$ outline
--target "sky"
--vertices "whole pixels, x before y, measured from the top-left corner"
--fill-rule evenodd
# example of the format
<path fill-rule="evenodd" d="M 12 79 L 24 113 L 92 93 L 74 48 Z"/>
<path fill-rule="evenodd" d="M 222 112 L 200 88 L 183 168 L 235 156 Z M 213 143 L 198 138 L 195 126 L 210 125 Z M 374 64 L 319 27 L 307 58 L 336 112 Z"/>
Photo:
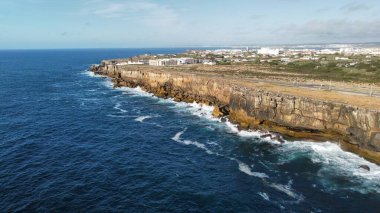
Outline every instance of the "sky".
<path fill-rule="evenodd" d="M 374 0 L 242 0 L 93 0 L 0 0 L 0 49 L 37 49 L 72 48 L 127 48 L 150 47 L 169 47 L 255 45 L 286 44 L 332 43 L 347 43 L 380 42 L 380 0 Z"/>

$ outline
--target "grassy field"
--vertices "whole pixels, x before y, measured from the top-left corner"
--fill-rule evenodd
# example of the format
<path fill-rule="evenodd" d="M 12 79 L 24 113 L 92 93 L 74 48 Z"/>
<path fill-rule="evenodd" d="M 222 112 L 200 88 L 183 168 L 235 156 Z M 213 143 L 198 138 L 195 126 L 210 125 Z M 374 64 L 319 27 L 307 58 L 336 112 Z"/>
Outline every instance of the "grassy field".
<path fill-rule="evenodd" d="M 321 56 L 321 60 L 315 61 L 297 61 L 284 64 L 280 60 L 274 59 L 267 62 L 255 62 L 251 65 L 259 68 L 264 67 L 277 72 L 288 73 L 297 73 L 303 75 L 308 78 L 319 80 L 351 82 L 364 83 L 380 83 L 380 57 L 374 57 L 370 59 L 363 56 L 354 56 L 348 57 L 350 60 L 335 60 L 336 55 Z"/>

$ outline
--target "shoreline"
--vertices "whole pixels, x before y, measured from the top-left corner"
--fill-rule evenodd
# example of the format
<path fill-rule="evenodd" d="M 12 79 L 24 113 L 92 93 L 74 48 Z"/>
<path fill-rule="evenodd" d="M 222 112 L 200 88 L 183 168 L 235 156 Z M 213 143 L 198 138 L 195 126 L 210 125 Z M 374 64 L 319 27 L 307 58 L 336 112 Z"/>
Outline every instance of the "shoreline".
<path fill-rule="evenodd" d="M 307 98 L 285 95 L 281 93 L 274 94 L 273 92 L 245 87 L 245 85 L 227 78 L 212 78 L 194 73 L 184 73 L 173 71 L 159 71 L 142 66 L 136 67 L 132 66 L 119 67 L 102 64 L 90 70 L 97 74 L 110 77 L 116 87 L 124 86 L 134 88 L 138 86 L 160 98 L 171 98 L 175 101 L 180 101 L 190 103 L 195 102 L 216 107 L 213 113 L 214 117 L 227 117 L 234 124 L 238 125 L 239 129 L 268 131 L 280 135 L 279 142 L 282 136 L 290 140 L 303 139 L 314 141 L 333 141 L 339 144 L 343 149 L 357 154 L 380 165 L 380 152 L 370 143 L 380 143 L 377 139 L 380 134 L 374 133 L 380 122 L 380 116 L 378 111 L 358 108 L 340 103 L 321 102 Z M 371 120 L 375 120 L 370 129 L 360 129 L 360 122 Z M 339 120 L 330 119 L 337 115 Z M 367 121 L 364 126 L 369 126 Z M 314 109 L 311 113 L 310 108 Z"/>

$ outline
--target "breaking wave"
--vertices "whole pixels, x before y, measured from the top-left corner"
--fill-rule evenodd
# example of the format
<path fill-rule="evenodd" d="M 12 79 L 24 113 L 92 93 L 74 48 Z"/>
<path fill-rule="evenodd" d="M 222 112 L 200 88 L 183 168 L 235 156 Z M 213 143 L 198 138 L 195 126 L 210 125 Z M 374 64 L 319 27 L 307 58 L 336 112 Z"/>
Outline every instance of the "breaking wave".
<path fill-rule="evenodd" d="M 239 170 L 246 174 L 250 176 L 253 176 L 261 178 L 269 178 L 269 176 L 264 173 L 254 172 L 252 172 L 251 168 L 246 164 L 240 161 L 237 161 L 239 166 Z"/>
<path fill-rule="evenodd" d="M 327 142 L 320 143 L 297 141 L 286 143 L 278 149 L 278 151 L 280 158 L 280 164 L 282 164 L 296 160 L 301 157 L 308 157 L 313 163 L 321 166 L 317 174 L 322 177 L 323 182 L 322 183 L 328 191 L 332 191 L 338 189 L 345 188 L 363 193 L 375 192 L 380 194 L 380 166 L 370 162 L 359 156 L 341 149 L 338 144 Z M 334 182 L 334 178 L 349 180 L 345 187 L 340 184 Z M 370 171 L 359 169 L 363 165 L 370 167 Z"/>
<path fill-rule="evenodd" d="M 213 152 L 209 149 L 203 144 L 196 141 L 187 140 L 183 140 L 181 139 L 181 135 L 184 134 L 187 129 L 186 127 L 184 130 L 175 134 L 172 138 L 172 140 L 180 143 L 186 145 L 191 145 L 196 146 L 196 147 L 205 151 L 209 154 L 216 154 Z"/>
<path fill-rule="evenodd" d="M 125 113 L 129 111 L 126 110 L 121 108 L 121 104 L 119 103 L 117 103 L 113 108 L 121 112 L 121 113 Z"/>
<path fill-rule="evenodd" d="M 266 194 L 268 193 L 262 192 L 258 192 L 259 195 L 265 200 L 270 201 L 270 199 L 268 195 Z"/>
<path fill-rule="evenodd" d="M 304 199 L 302 195 L 300 195 L 293 191 L 291 187 L 292 181 L 289 181 L 288 185 L 285 185 L 274 183 L 269 182 L 269 177 L 268 175 L 264 173 L 256 172 L 252 171 L 251 167 L 245 163 L 233 157 L 230 157 L 222 155 L 207 148 L 205 144 L 200 143 L 196 141 L 187 140 L 181 139 L 181 136 L 187 131 L 187 127 L 184 130 L 176 133 L 172 138 L 172 140 L 185 145 L 192 145 L 198 148 L 203 150 L 208 154 L 215 155 L 234 161 L 238 164 L 238 169 L 243 173 L 250 176 L 256 177 L 262 180 L 264 184 L 281 192 L 287 195 L 296 201 L 293 202 L 297 203 L 301 202 Z M 269 197 L 265 194 L 268 198 L 269 201 Z"/>
<path fill-rule="evenodd" d="M 276 144 L 280 157 L 280 164 L 292 160 L 303 153 L 307 153 L 307 157 L 311 159 L 314 163 L 323 165 L 318 175 L 329 176 L 341 176 L 353 180 L 353 184 L 348 187 L 348 189 L 358 191 L 363 193 L 374 192 L 380 193 L 380 167 L 352 153 L 344 151 L 336 144 L 329 142 L 318 143 L 301 141 L 288 141 L 281 138 L 281 142 L 277 140 L 272 136 L 279 136 L 268 132 L 248 130 L 239 130 L 238 126 L 232 123 L 227 119 L 223 122 L 218 118 L 213 117 L 212 114 L 214 107 L 196 103 L 177 102 L 172 99 L 161 99 L 156 97 L 151 93 L 144 91 L 140 87 L 132 88 L 123 87 L 118 89 L 126 93 L 138 96 L 152 97 L 163 103 L 170 103 L 174 109 L 183 112 L 187 112 L 216 124 L 221 125 L 229 132 L 235 134 L 240 137 L 248 139 L 250 138 L 259 140 L 252 140 L 255 142 Z M 179 139 L 185 130 L 177 133 L 172 139 L 185 145 L 192 145 L 204 150 L 209 154 L 221 155 L 211 150 L 204 144 L 195 141 Z M 253 172 L 249 166 L 235 159 L 239 166 L 239 170 L 248 175 L 265 179 L 269 177 L 264 173 Z M 288 186 L 272 184 L 271 187 L 283 192 L 296 199 L 301 200 L 301 197 L 291 192 Z M 141 122 L 151 117 L 145 116 L 141 116 L 134 120 Z M 368 165 L 371 171 L 367 171 L 359 169 L 360 165 Z M 324 187 L 334 190 L 334 184 L 328 183 L 324 183 Z"/>
<path fill-rule="evenodd" d="M 143 121 L 147 119 L 152 118 L 152 116 L 140 116 L 134 119 L 134 120 L 142 123 Z"/>
<path fill-rule="evenodd" d="M 118 90 L 123 92 L 123 94 L 126 94 L 134 96 L 149 97 L 150 97 L 154 98 L 159 99 L 151 93 L 145 91 L 140 87 L 139 86 L 135 88 L 124 87 L 120 87 L 116 88 Z"/>
<path fill-rule="evenodd" d="M 298 203 L 302 202 L 304 200 L 304 196 L 295 192 L 294 191 L 291 186 L 292 185 L 292 181 L 289 181 L 287 185 L 273 183 L 267 184 L 271 187 L 285 194 L 294 199 L 295 199 L 295 202 Z"/>
<path fill-rule="evenodd" d="M 89 70 L 86 70 L 80 74 L 85 75 L 91 77 L 100 78 L 104 78 L 104 76 L 98 75 L 93 72 Z"/>
<path fill-rule="evenodd" d="M 212 151 L 208 148 L 207 148 L 205 144 L 200 143 L 196 141 L 186 140 L 182 140 L 181 137 L 187 130 L 187 128 L 183 129 L 185 130 L 176 133 L 171 139 L 175 141 L 181 143 L 185 145 L 193 145 L 205 151 L 206 151 L 207 154 L 211 154 L 227 158 L 228 159 L 234 161 L 238 163 L 238 169 L 242 172 L 250 176 L 252 176 L 260 178 L 269 178 L 269 176 L 264 173 L 254 172 L 251 169 L 248 165 L 243 162 L 232 157 L 228 157 L 220 154 L 216 152 Z"/>

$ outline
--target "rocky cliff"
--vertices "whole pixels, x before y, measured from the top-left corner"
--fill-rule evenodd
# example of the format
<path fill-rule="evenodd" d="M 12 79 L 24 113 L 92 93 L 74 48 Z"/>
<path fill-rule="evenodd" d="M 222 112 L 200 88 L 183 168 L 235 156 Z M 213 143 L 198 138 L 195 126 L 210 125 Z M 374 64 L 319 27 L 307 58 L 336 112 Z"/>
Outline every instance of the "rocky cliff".
<path fill-rule="evenodd" d="M 99 66 L 91 68 L 95 73 L 111 77 L 116 86 L 140 87 L 160 97 L 171 97 L 178 101 L 203 103 L 215 106 L 214 116 L 228 116 L 229 120 L 237 124 L 242 128 L 267 130 L 278 133 L 290 138 L 299 138 L 320 141 L 328 140 L 337 142 L 348 150 L 359 154 L 375 162 L 380 162 L 380 111 L 356 107 L 344 104 L 282 94 L 246 86 L 235 79 L 224 78 L 220 76 L 211 76 L 191 73 L 177 72 L 173 69 L 164 71 L 146 66 L 115 66 L 104 62 Z"/>

